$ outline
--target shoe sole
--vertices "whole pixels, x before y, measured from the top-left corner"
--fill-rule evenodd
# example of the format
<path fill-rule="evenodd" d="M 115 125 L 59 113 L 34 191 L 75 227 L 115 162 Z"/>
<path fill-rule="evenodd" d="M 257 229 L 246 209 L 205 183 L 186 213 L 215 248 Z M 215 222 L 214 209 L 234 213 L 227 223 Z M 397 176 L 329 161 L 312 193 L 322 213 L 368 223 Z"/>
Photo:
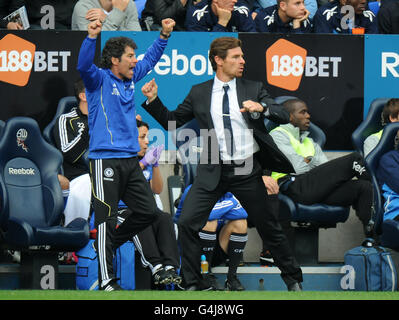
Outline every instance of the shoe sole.
<path fill-rule="evenodd" d="M 173 278 L 171 277 L 167 277 L 169 278 L 164 278 L 163 280 L 156 282 L 154 280 L 154 284 L 157 285 L 161 284 L 162 285 L 167 285 L 172 283 L 173 282 Z"/>

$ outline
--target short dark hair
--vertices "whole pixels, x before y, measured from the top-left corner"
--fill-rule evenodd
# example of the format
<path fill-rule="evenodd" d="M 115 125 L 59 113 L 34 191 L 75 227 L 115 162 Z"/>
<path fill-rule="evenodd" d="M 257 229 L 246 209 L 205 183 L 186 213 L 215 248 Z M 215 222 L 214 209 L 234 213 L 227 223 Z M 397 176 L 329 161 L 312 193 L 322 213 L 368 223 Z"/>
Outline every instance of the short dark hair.
<path fill-rule="evenodd" d="M 80 78 L 76 80 L 74 84 L 74 94 L 79 104 L 80 99 L 79 94 L 83 92 L 85 92 L 85 86 L 83 80 Z"/>
<path fill-rule="evenodd" d="M 112 66 L 112 57 L 120 59 L 124 52 L 126 47 L 130 47 L 133 49 L 137 49 L 137 45 L 131 38 L 125 37 L 112 37 L 106 42 L 102 52 L 100 63 L 100 67 L 104 69 L 110 69 Z"/>
<path fill-rule="evenodd" d="M 139 128 L 143 126 L 147 127 L 147 129 L 149 129 L 149 125 L 145 122 L 141 120 L 136 119 L 137 128 Z"/>
<path fill-rule="evenodd" d="M 283 107 L 291 114 L 294 113 L 295 109 L 296 109 L 296 105 L 299 103 L 306 105 L 306 103 L 302 100 L 298 98 L 292 98 L 294 99 L 289 99 L 282 103 Z"/>
<path fill-rule="evenodd" d="M 388 100 L 383 109 L 381 116 L 381 121 L 383 126 L 391 122 L 389 118 L 392 117 L 397 118 L 397 117 L 399 113 L 399 98 L 390 98 L 392 99 Z"/>
<path fill-rule="evenodd" d="M 222 59 L 225 59 L 227 55 L 227 50 L 232 49 L 243 46 L 242 45 L 242 41 L 240 39 L 232 37 L 221 37 L 212 41 L 211 46 L 210 44 L 209 59 L 210 60 L 213 70 L 216 71 L 217 69 L 217 65 L 215 59 L 216 56 L 218 56 Z"/>

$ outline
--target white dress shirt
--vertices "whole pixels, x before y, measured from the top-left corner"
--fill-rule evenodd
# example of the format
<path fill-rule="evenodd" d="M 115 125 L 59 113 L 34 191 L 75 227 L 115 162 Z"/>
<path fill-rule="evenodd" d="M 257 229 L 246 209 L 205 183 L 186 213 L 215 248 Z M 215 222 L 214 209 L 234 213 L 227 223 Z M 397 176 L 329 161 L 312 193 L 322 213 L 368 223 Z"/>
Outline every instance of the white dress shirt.
<path fill-rule="evenodd" d="M 259 150 L 259 147 L 253 136 L 252 130 L 249 130 L 245 120 L 240 110 L 240 106 L 238 104 L 236 85 L 236 78 L 226 83 L 222 82 L 215 76 L 214 82 L 212 90 L 211 107 L 210 111 L 219 145 L 220 154 L 222 161 L 235 160 L 244 160 L 250 157 Z M 229 87 L 228 94 L 229 100 L 230 116 L 234 138 L 235 150 L 234 154 L 231 157 L 227 152 L 224 130 L 223 117 L 223 99 L 224 91 L 223 86 L 227 84 Z"/>

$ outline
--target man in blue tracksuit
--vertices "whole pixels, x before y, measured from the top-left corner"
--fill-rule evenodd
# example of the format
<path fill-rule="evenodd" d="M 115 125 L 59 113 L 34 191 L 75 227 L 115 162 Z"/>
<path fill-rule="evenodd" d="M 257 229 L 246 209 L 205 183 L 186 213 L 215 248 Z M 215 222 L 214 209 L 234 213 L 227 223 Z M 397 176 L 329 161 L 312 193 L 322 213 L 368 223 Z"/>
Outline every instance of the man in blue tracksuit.
<path fill-rule="evenodd" d="M 324 33 L 347 34 L 353 33 L 351 29 L 360 27 L 364 28 L 366 34 L 378 34 L 378 25 L 377 18 L 371 10 L 370 11 L 366 0 L 334 0 L 319 8 L 314 16 L 313 21 L 314 33 Z M 342 14 L 340 9 L 344 6 L 353 6 L 353 21 L 347 20 L 343 20 L 350 18 L 350 14 L 344 9 Z"/>
<path fill-rule="evenodd" d="M 100 289 L 110 291 L 121 289 L 116 281 L 112 263 L 113 250 L 128 240 L 153 222 L 157 209 L 152 192 L 142 172 L 137 156 L 140 150 L 136 120 L 136 111 L 134 99 L 135 83 L 145 76 L 156 64 L 162 55 L 175 23 L 172 19 L 164 19 L 162 23 L 162 29 L 160 35 L 147 50 L 143 60 L 137 61 L 135 53 L 136 45 L 132 39 L 125 37 L 115 37 L 108 40 L 103 49 L 99 69 L 93 62 L 95 54 L 96 39 L 102 28 L 102 23 L 98 20 L 91 22 L 88 26 L 88 35 L 83 42 L 80 51 L 78 61 L 78 69 L 85 84 L 89 113 L 88 121 L 90 140 L 89 145 L 90 175 L 92 183 L 93 203 L 95 214 L 95 226 L 97 230 L 97 238 L 95 244 L 98 256 L 99 266 L 99 279 Z M 118 205 L 120 198 L 134 213 L 117 228 L 117 219 Z"/>

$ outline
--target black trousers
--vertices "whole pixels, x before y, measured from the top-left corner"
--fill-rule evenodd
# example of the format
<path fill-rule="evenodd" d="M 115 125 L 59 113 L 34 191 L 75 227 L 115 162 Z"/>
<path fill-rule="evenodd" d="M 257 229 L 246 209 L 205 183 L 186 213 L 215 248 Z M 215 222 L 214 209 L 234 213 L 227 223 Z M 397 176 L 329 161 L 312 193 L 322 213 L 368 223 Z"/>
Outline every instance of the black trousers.
<path fill-rule="evenodd" d="M 95 226 L 97 229 L 97 237 L 95 243 L 98 256 L 100 286 L 102 281 L 115 278 L 112 261 L 114 250 L 150 225 L 156 219 L 157 207 L 151 190 L 149 184 L 146 180 L 140 167 L 137 157 L 129 158 L 102 159 L 90 160 L 90 174 L 92 182 L 93 201 L 93 205 L 95 216 Z M 117 228 L 118 208 L 118 204 L 121 198 L 127 206 L 133 213 L 121 224 Z"/>
<path fill-rule="evenodd" d="M 143 265 L 150 268 L 152 270 L 156 265 L 161 264 L 164 266 L 170 265 L 178 269 L 180 265 L 180 258 L 176 236 L 174 225 L 171 215 L 160 210 L 158 210 L 155 221 L 148 227 L 133 237 L 133 240 L 137 249 L 141 255 L 141 260 Z"/>
<path fill-rule="evenodd" d="M 281 271 L 281 277 L 287 286 L 295 282 L 302 282 L 302 272 L 297 262 L 293 256 L 287 239 L 277 219 L 278 215 L 271 210 L 268 201 L 268 197 L 265 186 L 262 179 L 262 170 L 256 159 L 253 164 L 253 168 L 251 172 L 245 175 L 237 175 L 235 166 L 227 165 L 222 165 L 222 171 L 219 184 L 215 190 L 211 191 L 207 190 L 201 184 L 200 178 L 195 179 L 193 184 L 184 202 L 181 215 L 178 222 L 179 228 L 179 241 L 182 251 L 182 271 L 185 286 L 196 285 L 200 286 L 202 279 L 200 271 L 200 260 L 201 248 L 198 235 L 199 230 L 206 224 L 209 215 L 215 204 L 222 195 L 229 191 L 233 193 L 247 212 L 250 220 L 255 226 L 260 235 L 268 245 L 277 265 Z"/>
<path fill-rule="evenodd" d="M 373 197 L 372 185 L 367 172 L 359 173 L 359 165 L 364 168 L 364 163 L 363 159 L 359 153 L 354 152 L 345 156 L 334 159 L 314 168 L 308 172 L 295 177 L 295 181 L 289 184 L 287 190 L 281 192 L 290 197 L 293 201 L 307 205 L 318 203 L 340 206 L 353 206 L 360 221 L 366 226 L 371 217 L 371 209 Z M 361 179 L 352 179 L 356 177 Z"/>

